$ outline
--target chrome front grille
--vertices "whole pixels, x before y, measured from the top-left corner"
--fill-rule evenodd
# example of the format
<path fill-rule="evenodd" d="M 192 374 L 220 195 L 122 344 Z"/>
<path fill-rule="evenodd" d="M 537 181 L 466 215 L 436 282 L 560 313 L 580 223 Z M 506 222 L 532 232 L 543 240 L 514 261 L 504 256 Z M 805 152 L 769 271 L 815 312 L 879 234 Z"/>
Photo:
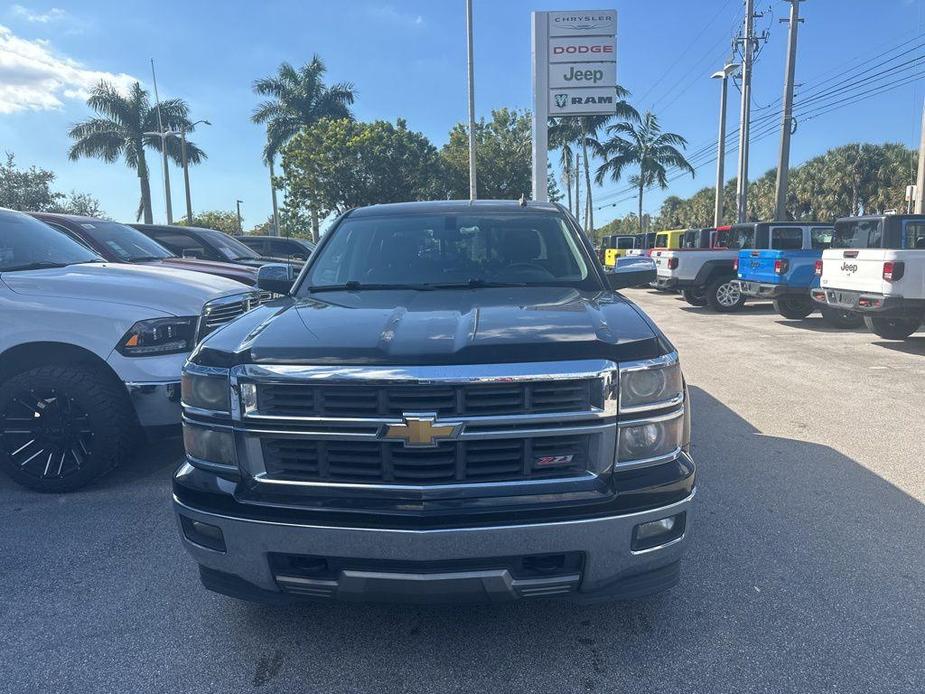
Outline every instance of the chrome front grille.
<path fill-rule="evenodd" d="M 488 439 L 483 440 L 443 442 L 432 448 L 406 448 L 400 443 L 373 441 L 359 441 L 319 440 L 269 437 L 262 440 L 263 456 L 267 474 L 274 478 L 313 481 L 356 483 L 370 483 L 429 484 L 537 479 L 581 474 L 587 470 L 593 437 L 585 434 L 559 437 Z"/>
<path fill-rule="evenodd" d="M 609 469 L 613 462 L 617 411 L 616 364 L 603 360 L 435 367 L 367 366 L 363 367 L 244 365 L 231 370 L 236 395 L 233 419 L 242 439 L 239 445 L 243 466 L 256 481 L 281 484 L 443 485 L 527 481 L 597 475 Z"/>
<path fill-rule="evenodd" d="M 263 291 L 223 297 L 207 302 L 203 307 L 199 320 L 197 332 L 197 342 L 216 330 L 252 309 L 272 299 L 272 293 Z"/>
<path fill-rule="evenodd" d="M 477 416 L 589 411 L 603 406 L 600 386 L 590 379 L 543 382 L 452 385 L 399 384 L 395 385 L 322 385 L 299 383 L 262 383 L 257 386 L 257 408 L 262 414 L 281 417 L 358 417 L 399 416 L 407 412 L 432 412 L 442 416 Z"/>

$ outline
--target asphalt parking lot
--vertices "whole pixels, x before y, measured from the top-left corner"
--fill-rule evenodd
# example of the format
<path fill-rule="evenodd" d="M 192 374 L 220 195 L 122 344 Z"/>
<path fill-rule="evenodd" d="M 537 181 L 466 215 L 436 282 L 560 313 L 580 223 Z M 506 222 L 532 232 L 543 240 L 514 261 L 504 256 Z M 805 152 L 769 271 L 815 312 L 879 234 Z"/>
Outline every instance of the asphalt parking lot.
<path fill-rule="evenodd" d="M 182 453 L 176 440 L 155 445 L 94 487 L 71 495 L 40 495 L 22 489 L 0 476 L 0 586 L 0 691 L 5 692 L 590 692 L 925 692 L 925 465 L 925 331 L 903 343 L 886 342 L 865 331 L 832 332 L 818 317 L 788 322 L 760 303 L 730 317 L 692 308 L 675 296 L 634 289 L 628 294 L 642 305 L 678 346 L 693 397 L 694 453 L 700 469 L 695 532 L 679 587 L 646 601 L 583 607 L 551 602 L 480 608 L 307 605 L 284 609 L 244 604 L 204 591 L 177 538 L 169 500 L 169 478 Z"/>

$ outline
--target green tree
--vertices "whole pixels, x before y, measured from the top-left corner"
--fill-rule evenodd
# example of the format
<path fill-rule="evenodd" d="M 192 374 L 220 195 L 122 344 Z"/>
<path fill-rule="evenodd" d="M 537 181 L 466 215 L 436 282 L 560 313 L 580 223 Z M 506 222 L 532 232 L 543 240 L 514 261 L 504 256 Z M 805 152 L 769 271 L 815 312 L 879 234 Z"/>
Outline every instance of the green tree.
<path fill-rule="evenodd" d="M 16 165 L 14 154 L 7 152 L 6 162 L 0 165 L 0 206 L 23 211 L 46 211 L 97 217 L 104 217 L 99 201 L 91 195 L 74 191 L 67 195 L 52 190 L 51 185 L 56 177 L 53 171 L 33 166 L 27 169 L 21 169 Z"/>
<path fill-rule="evenodd" d="M 346 119 L 335 120 L 323 119 L 313 125 L 303 128 L 282 151 L 282 164 L 287 185 L 287 207 L 301 208 L 311 206 L 323 214 L 338 213 L 356 206 L 432 198 L 440 177 L 434 174 L 439 168 L 438 151 L 423 134 L 411 131 L 401 119 L 394 125 L 384 121 L 361 123 Z"/>
<path fill-rule="evenodd" d="M 547 195 L 549 202 L 556 203 L 560 202 L 564 196 L 558 186 L 558 184 L 552 169 L 551 163 L 547 161 Z"/>
<path fill-rule="evenodd" d="M 638 166 L 638 172 L 630 182 L 636 187 L 638 196 L 638 216 L 642 230 L 643 196 L 645 189 L 657 184 L 662 190 L 668 188 L 667 167 L 673 167 L 688 171 L 694 176 L 696 172 L 678 148 L 684 149 L 687 141 L 679 134 L 662 132 L 655 115 L 647 111 L 639 124 L 624 121 L 607 127 L 609 139 L 596 145 L 597 152 L 605 160 L 596 173 L 595 180 L 600 185 L 608 175 L 616 183 L 628 166 Z"/>
<path fill-rule="evenodd" d="M 251 117 L 252 122 L 266 125 L 267 139 L 264 151 L 264 159 L 272 168 L 275 157 L 282 149 L 303 127 L 311 125 L 322 119 L 353 119 L 350 109 L 355 97 L 355 87 L 350 83 L 339 83 L 328 86 L 324 81 L 326 67 L 319 55 L 314 55 L 311 60 L 298 69 L 285 61 L 279 66 L 275 75 L 256 80 L 253 84 L 255 94 L 267 98 L 257 106 Z M 313 236 L 317 239 L 320 211 L 312 197 L 308 195 L 304 202 L 310 209 Z"/>
<path fill-rule="evenodd" d="M 475 125 L 477 176 L 477 195 L 483 199 L 518 199 L 523 195 L 530 196 L 532 188 L 531 144 L 532 125 L 530 112 L 502 108 L 492 111 L 490 122 L 480 118 Z M 469 165 L 468 130 L 465 124 L 457 123 L 450 132 L 448 141 L 440 151 L 445 181 L 445 187 L 442 197 L 453 199 L 469 199 Z"/>
<path fill-rule="evenodd" d="M 54 172 L 33 166 L 27 169 L 21 169 L 16 165 L 14 153 L 6 152 L 6 164 L 0 164 L 0 206 L 22 211 L 47 211 L 59 202 L 63 198 L 63 194 L 51 191 L 51 185 L 55 178 Z"/>
<path fill-rule="evenodd" d="M 124 96 L 111 84 L 102 81 L 91 91 L 87 103 L 97 116 L 76 124 L 69 131 L 69 136 L 74 142 L 67 153 L 71 160 L 87 157 L 99 158 L 109 163 L 115 162 L 121 156 L 127 165 L 136 172 L 140 182 L 141 198 L 137 218 L 144 217 L 145 223 L 152 223 L 151 193 L 148 167 L 145 156 L 146 147 L 162 152 L 162 142 L 166 142 L 167 156 L 179 165 L 181 161 L 181 143 L 175 136 L 163 139 L 158 135 L 144 135 L 159 130 L 157 109 L 150 104 L 148 92 L 136 82 Z M 193 129 L 189 116 L 188 104 L 181 99 L 170 99 L 160 102 L 160 112 L 164 128 L 175 131 L 183 126 L 189 134 Z M 191 164 L 198 164 L 206 158 L 206 154 L 192 142 L 187 139 L 186 148 L 187 161 Z"/>
<path fill-rule="evenodd" d="M 188 225 L 185 217 L 176 223 L 179 225 L 205 228 L 217 230 L 233 235 L 239 233 L 237 214 L 236 211 L 211 210 L 213 211 L 205 211 L 195 214 Z"/>

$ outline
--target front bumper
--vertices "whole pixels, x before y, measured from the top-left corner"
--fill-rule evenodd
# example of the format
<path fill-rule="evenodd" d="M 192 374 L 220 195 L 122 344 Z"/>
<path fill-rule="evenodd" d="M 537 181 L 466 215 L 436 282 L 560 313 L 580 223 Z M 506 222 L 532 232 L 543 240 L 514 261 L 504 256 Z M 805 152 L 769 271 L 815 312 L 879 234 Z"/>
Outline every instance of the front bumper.
<path fill-rule="evenodd" d="M 181 420 L 180 397 L 180 381 L 171 381 L 169 382 L 130 382 L 125 384 L 130 396 L 139 424 L 144 428 L 169 426 L 179 426 Z"/>
<path fill-rule="evenodd" d="M 816 302 L 841 310 L 845 310 L 863 314 L 875 314 L 890 317 L 920 316 L 925 310 L 925 300 L 910 300 L 895 296 L 888 296 L 881 294 L 829 288 L 819 288 L 811 290 L 811 296 Z"/>
<path fill-rule="evenodd" d="M 669 588 L 678 579 L 678 563 L 686 549 L 694 490 L 686 498 L 665 506 L 615 516 L 551 522 L 423 530 L 325 526 L 238 518 L 194 508 L 173 497 L 183 545 L 200 565 L 203 582 L 208 588 L 240 598 L 260 600 L 285 600 L 296 598 L 359 601 L 438 602 L 504 602 L 529 597 L 569 596 L 579 599 L 631 598 Z M 518 577 L 497 564 L 497 558 L 558 555 L 581 555 L 581 567 L 547 576 Z M 348 567 L 322 579 L 293 575 L 275 568 L 270 557 L 283 554 L 310 557 L 335 557 Z M 679 517 L 680 535 L 666 537 L 665 543 L 641 550 L 631 549 L 636 526 L 671 516 Z M 221 529 L 225 551 L 211 549 L 189 539 L 183 526 L 192 520 Z M 361 562 L 360 568 L 349 568 L 351 563 Z"/>

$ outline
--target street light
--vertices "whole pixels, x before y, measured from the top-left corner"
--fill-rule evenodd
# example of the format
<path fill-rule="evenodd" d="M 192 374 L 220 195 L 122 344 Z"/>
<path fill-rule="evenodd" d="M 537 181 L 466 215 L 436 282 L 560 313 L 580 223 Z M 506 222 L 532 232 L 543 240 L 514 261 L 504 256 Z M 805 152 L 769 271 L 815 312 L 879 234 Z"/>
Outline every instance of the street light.
<path fill-rule="evenodd" d="M 727 101 L 727 94 L 728 78 L 739 68 L 739 64 L 727 63 L 722 69 L 712 74 L 711 79 L 722 79 L 720 107 L 719 132 L 717 150 L 716 186 L 714 212 L 714 226 L 717 227 L 722 223 L 723 209 L 724 169 Z"/>
<path fill-rule="evenodd" d="M 237 219 L 237 223 L 238 231 L 239 235 L 243 233 L 242 226 L 242 220 L 241 216 L 240 205 L 245 201 L 241 200 L 236 200 Z"/>

